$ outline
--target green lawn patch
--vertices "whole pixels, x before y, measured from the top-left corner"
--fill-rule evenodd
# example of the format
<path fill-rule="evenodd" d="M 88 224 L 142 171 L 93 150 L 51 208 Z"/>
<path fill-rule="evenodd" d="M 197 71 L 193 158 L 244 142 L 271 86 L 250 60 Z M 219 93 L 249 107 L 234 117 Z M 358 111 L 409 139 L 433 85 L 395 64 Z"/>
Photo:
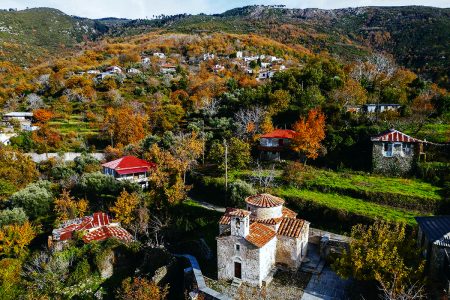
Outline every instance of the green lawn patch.
<path fill-rule="evenodd" d="M 317 210 L 324 209 L 335 210 L 338 217 L 335 221 L 346 219 L 350 222 L 355 221 L 360 217 L 367 220 L 383 219 L 395 222 L 404 222 L 413 227 L 416 223 L 413 217 L 424 214 L 419 212 L 389 207 L 355 198 L 336 194 L 305 190 L 290 187 L 288 188 L 278 188 L 274 189 L 274 194 L 283 198 L 290 204 L 302 208 L 316 206 Z M 305 211 L 299 210 L 300 218 Z M 321 217 L 319 215 L 313 218 L 316 219 Z"/>

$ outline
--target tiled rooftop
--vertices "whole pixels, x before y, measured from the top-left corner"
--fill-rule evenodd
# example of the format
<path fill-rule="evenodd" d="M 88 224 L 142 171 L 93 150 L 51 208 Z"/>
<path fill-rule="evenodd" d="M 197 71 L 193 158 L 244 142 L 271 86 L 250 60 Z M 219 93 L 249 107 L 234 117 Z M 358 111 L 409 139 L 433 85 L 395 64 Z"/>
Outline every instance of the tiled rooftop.
<path fill-rule="evenodd" d="M 268 194 L 260 194 L 252 196 L 245 198 L 245 202 L 251 205 L 264 208 L 274 207 L 279 206 L 284 204 L 284 200 L 278 197 Z"/>
<path fill-rule="evenodd" d="M 262 247 L 266 244 L 276 236 L 276 232 L 271 228 L 263 224 L 254 222 L 256 223 L 251 224 L 249 229 L 249 233 L 245 238 L 246 240 L 257 247 Z"/>
<path fill-rule="evenodd" d="M 304 223 L 304 221 L 300 219 L 288 218 L 282 218 L 282 220 L 277 232 L 278 235 L 286 236 L 288 237 L 297 238 L 300 236 Z"/>

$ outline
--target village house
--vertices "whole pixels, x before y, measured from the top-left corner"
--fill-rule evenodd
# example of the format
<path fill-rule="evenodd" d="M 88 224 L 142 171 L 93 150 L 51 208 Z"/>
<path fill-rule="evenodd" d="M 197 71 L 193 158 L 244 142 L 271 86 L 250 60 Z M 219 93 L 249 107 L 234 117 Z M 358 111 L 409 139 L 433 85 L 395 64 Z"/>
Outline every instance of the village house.
<path fill-rule="evenodd" d="M 20 129 L 24 131 L 34 131 L 40 128 L 38 126 L 34 126 L 32 125 L 33 113 L 31 112 L 11 112 L 3 115 L 3 125 L 5 125 L 12 128 L 12 123 L 16 122 L 20 125 Z"/>
<path fill-rule="evenodd" d="M 122 69 L 120 67 L 116 66 L 112 66 L 108 67 L 105 71 L 105 73 L 114 74 L 120 74 L 122 73 Z"/>
<path fill-rule="evenodd" d="M 431 279 L 439 280 L 446 289 L 450 296 L 450 220 L 450 216 L 428 216 L 424 217 L 415 217 L 416 220 L 419 226 L 417 242 L 418 246 L 422 249 L 423 256 L 426 260 L 426 270 Z"/>
<path fill-rule="evenodd" d="M 142 73 L 139 69 L 133 68 L 129 68 L 127 71 L 128 74 L 135 74 L 133 75 L 137 74 L 141 74 Z"/>
<path fill-rule="evenodd" d="M 265 134 L 260 137 L 259 142 L 260 158 L 264 160 L 280 160 L 282 156 L 282 153 L 287 153 L 290 149 L 291 141 L 295 134 L 295 131 L 286 129 L 277 129 L 273 131 Z"/>
<path fill-rule="evenodd" d="M 362 112 L 365 113 L 380 113 L 388 111 L 394 111 L 398 112 L 401 107 L 401 105 L 397 104 L 364 104 L 362 107 Z"/>
<path fill-rule="evenodd" d="M 259 194 L 245 198 L 246 210 L 234 208 L 227 208 L 225 213 L 219 221 L 219 235 L 217 239 L 218 280 L 229 280 L 246 282 L 250 285 L 257 286 L 267 285 L 271 280 L 277 266 L 297 270 L 306 254 L 309 234 L 309 222 L 296 218 L 296 213 L 283 206 L 285 200 L 268 194 Z"/>
<path fill-rule="evenodd" d="M 10 145 L 11 143 L 10 139 L 13 137 L 17 136 L 17 134 L 13 133 L 0 133 L 0 144 L 6 145 Z"/>
<path fill-rule="evenodd" d="M 215 57 L 215 55 L 210 53 L 204 53 L 203 56 L 203 60 L 205 61 L 209 60 L 213 60 Z"/>
<path fill-rule="evenodd" d="M 124 156 L 124 157 L 102 164 L 103 174 L 112 176 L 118 180 L 126 180 L 140 184 L 143 188 L 148 186 L 148 178 L 152 170 L 156 168 L 156 164 L 143 160 L 133 156 Z"/>
<path fill-rule="evenodd" d="M 166 57 L 167 56 L 163 53 L 156 52 L 152 54 L 154 55 L 152 56 L 158 57 L 160 59 L 165 59 Z"/>
<path fill-rule="evenodd" d="M 116 238 L 124 242 L 130 242 L 134 239 L 130 233 L 120 226 L 120 223 L 111 222 L 110 217 L 105 213 L 101 212 L 97 212 L 92 215 L 69 220 L 63 222 L 59 228 L 53 230 L 51 235 L 48 240 L 49 247 L 56 249 L 62 249 L 63 245 L 73 239 L 75 232 L 84 232 L 81 239 L 86 243 L 105 240 L 111 238 Z"/>
<path fill-rule="evenodd" d="M 163 74 L 176 73 L 176 68 L 178 68 L 174 65 L 166 64 L 162 64 L 160 67 L 160 72 Z"/>
<path fill-rule="evenodd" d="M 390 129 L 375 136 L 371 137 L 372 145 L 372 167 L 374 172 L 378 173 L 396 175 L 408 175 L 413 169 L 417 161 L 424 157 L 423 146 L 424 141 L 414 138 L 394 129 Z"/>

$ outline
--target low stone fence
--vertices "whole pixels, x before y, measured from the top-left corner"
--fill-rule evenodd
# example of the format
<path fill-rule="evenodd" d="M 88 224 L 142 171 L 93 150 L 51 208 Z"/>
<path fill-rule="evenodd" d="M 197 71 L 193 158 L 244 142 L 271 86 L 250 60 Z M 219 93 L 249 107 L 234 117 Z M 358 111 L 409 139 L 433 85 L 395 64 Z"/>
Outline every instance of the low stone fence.
<path fill-rule="evenodd" d="M 65 162 L 70 162 L 74 160 L 76 158 L 82 155 L 82 153 L 68 152 L 64 152 L 66 153 L 45 153 L 41 154 L 35 153 L 26 153 L 34 162 L 39 163 L 47 160 L 50 158 L 58 158 Z M 90 155 L 97 159 L 97 160 L 102 161 L 106 158 L 105 157 L 104 153 L 87 153 Z"/>
<path fill-rule="evenodd" d="M 184 271 L 192 271 L 193 274 L 197 285 L 198 291 L 205 296 L 206 299 L 221 300 L 233 300 L 227 296 L 220 293 L 206 286 L 206 284 L 202 273 L 199 265 L 195 257 L 191 255 L 187 254 L 175 254 L 176 257 L 183 257 L 189 260 L 191 267 Z"/>
<path fill-rule="evenodd" d="M 350 241 L 350 237 L 333 233 L 318 229 L 310 227 L 309 232 L 309 242 L 312 243 L 316 244 L 320 244 L 322 237 L 327 237 L 330 239 L 329 240 L 338 242 L 349 243 Z"/>
<path fill-rule="evenodd" d="M 350 237 L 336 234 L 318 229 L 314 228 L 310 228 L 309 235 L 309 242 L 315 244 L 319 245 L 320 258 L 327 260 L 330 256 L 341 255 L 344 249 L 347 249 L 351 239 Z"/>

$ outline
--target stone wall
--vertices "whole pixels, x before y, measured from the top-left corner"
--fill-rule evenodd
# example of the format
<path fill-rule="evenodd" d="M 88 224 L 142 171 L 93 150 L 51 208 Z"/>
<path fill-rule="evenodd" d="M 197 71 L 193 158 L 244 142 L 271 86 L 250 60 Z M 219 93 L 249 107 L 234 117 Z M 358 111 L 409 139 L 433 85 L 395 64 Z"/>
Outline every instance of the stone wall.
<path fill-rule="evenodd" d="M 65 162 L 69 162 L 82 155 L 82 153 L 67 152 L 65 153 L 45 153 L 41 154 L 35 153 L 26 153 L 26 155 L 30 156 L 33 161 L 37 163 L 48 160 L 50 158 L 58 158 Z M 88 154 L 92 156 L 95 158 L 100 161 L 104 161 L 105 157 L 104 153 L 90 153 Z"/>
<path fill-rule="evenodd" d="M 276 251 L 278 240 L 277 242 L 277 237 L 275 237 L 260 249 L 260 255 L 259 262 L 260 260 L 259 277 L 259 284 L 257 285 L 261 286 L 263 281 L 267 276 L 275 265 L 276 257 Z"/>
<path fill-rule="evenodd" d="M 415 144 L 411 144 L 411 151 L 409 155 L 402 156 L 394 153 L 392 157 L 387 157 L 383 156 L 383 142 L 373 142 L 372 157 L 372 164 L 373 172 L 381 174 L 388 174 L 394 176 L 398 176 L 410 174 L 414 166 L 416 157 Z"/>
<path fill-rule="evenodd" d="M 247 210 L 251 211 L 252 215 L 259 219 L 263 219 L 278 218 L 282 216 L 282 205 L 274 207 L 264 208 L 259 207 L 248 204 L 247 205 Z"/>
<path fill-rule="evenodd" d="M 234 263 L 237 262 L 241 263 L 242 280 L 249 283 L 251 285 L 260 286 L 262 283 L 262 277 L 268 274 L 261 274 L 260 259 L 260 252 L 264 248 L 258 248 L 254 246 L 241 237 L 235 236 L 217 237 L 217 250 L 218 272 L 218 280 L 232 280 L 234 277 Z M 236 250 L 235 244 L 240 244 L 240 251 Z M 267 255 L 262 256 L 266 259 Z"/>

